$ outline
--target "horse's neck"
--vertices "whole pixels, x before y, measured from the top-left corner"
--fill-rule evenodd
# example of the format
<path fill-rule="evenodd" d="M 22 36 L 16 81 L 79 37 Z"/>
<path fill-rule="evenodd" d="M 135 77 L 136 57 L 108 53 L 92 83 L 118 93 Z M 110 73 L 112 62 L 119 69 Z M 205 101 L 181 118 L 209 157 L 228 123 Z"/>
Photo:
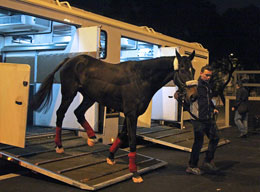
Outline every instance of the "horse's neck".
<path fill-rule="evenodd" d="M 151 84 L 151 87 L 155 92 L 171 80 L 173 79 L 174 72 L 173 65 L 173 57 L 166 57 L 164 58 L 160 58 L 152 61 L 150 65 L 148 65 L 144 66 L 145 70 L 144 70 L 146 75 L 145 76 Z"/>

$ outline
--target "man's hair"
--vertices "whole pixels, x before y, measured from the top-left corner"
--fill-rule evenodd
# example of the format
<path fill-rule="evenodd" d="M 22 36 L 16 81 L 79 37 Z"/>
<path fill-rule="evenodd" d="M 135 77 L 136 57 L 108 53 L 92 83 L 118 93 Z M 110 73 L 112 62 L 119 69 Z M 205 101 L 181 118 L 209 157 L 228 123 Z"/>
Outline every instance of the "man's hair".
<path fill-rule="evenodd" d="M 208 65 L 206 65 L 202 67 L 201 70 L 202 74 L 205 70 L 212 71 L 213 71 L 213 70 L 212 66 Z"/>

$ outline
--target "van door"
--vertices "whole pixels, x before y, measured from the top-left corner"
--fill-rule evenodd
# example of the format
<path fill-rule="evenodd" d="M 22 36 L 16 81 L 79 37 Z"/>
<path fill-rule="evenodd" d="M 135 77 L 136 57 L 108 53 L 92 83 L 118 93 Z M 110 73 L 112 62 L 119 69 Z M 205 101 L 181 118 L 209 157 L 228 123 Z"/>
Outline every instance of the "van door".
<path fill-rule="evenodd" d="M 11 145 L 24 148 L 25 146 L 26 123 L 27 117 L 27 111 L 29 88 L 30 70 L 30 66 L 25 64 L 20 64 L 0 63 L 0 143 Z"/>

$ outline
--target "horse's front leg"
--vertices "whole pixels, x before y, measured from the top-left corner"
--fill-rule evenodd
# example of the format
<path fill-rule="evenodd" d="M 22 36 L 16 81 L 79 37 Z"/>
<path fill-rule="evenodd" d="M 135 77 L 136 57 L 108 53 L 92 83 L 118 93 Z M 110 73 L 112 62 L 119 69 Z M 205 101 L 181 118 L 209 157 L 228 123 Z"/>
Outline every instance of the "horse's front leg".
<path fill-rule="evenodd" d="M 136 136 L 137 120 L 137 116 L 132 114 L 126 116 L 127 125 L 128 137 L 129 141 L 130 153 L 128 154 L 129 160 L 129 171 L 134 174 L 132 178 L 133 182 L 138 183 L 144 182 L 142 178 L 137 171 L 136 160 Z"/>
<path fill-rule="evenodd" d="M 117 138 L 112 145 L 109 150 L 109 155 L 107 159 L 106 159 L 108 164 L 111 165 L 113 165 L 117 162 L 114 160 L 114 156 L 117 151 L 120 147 L 123 142 L 127 139 L 127 131 L 126 120 L 124 120 L 123 127 L 121 133 L 120 132 Z"/>
<path fill-rule="evenodd" d="M 62 130 L 61 126 L 56 126 L 56 131 L 55 140 L 55 144 L 56 146 L 55 147 L 56 153 L 64 153 L 64 148 L 62 147 L 62 143 L 61 138 Z"/>

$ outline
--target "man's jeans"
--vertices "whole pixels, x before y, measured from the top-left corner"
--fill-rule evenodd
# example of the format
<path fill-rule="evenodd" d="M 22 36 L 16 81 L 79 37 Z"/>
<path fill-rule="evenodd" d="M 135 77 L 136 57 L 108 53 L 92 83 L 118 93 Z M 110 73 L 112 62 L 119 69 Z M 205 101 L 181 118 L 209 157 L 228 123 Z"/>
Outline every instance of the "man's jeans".
<path fill-rule="evenodd" d="M 190 158 L 189 165 L 192 167 L 197 167 L 198 165 L 199 158 L 200 152 L 201 149 L 204 141 L 204 134 L 206 134 L 209 139 L 208 149 L 206 153 L 205 161 L 208 162 L 209 162 L 214 159 L 214 155 L 218 144 L 219 139 L 218 130 L 216 123 L 214 120 L 210 120 L 205 122 L 198 121 L 196 120 L 192 120 L 193 127 L 194 131 L 194 141 Z"/>
<path fill-rule="evenodd" d="M 239 130 L 242 135 L 244 135 L 248 133 L 248 112 L 242 115 L 240 114 L 239 113 L 237 109 L 235 112 L 235 117 L 234 119 L 235 123 Z"/>

